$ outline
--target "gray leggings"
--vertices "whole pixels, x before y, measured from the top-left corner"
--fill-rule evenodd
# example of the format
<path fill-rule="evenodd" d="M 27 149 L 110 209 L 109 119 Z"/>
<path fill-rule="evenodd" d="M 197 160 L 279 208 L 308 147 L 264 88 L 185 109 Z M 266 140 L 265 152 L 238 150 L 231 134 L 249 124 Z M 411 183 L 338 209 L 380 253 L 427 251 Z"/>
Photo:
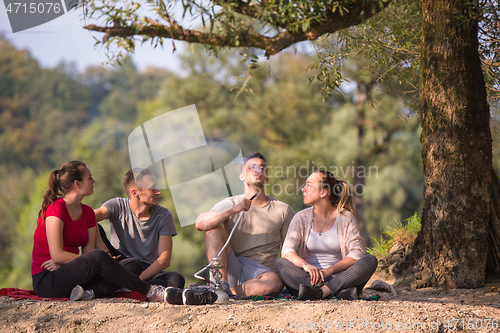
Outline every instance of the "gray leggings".
<path fill-rule="evenodd" d="M 314 286 L 319 287 L 326 285 L 334 296 L 339 292 L 347 288 L 356 287 L 358 294 L 360 294 L 364 287 L 375 271 L 379 262 L 376 257 L 372 255 L 366 255 L 358 260 L 346 270 L 336 273 L 329 277 L 325 278 L 325 281 Z M 275 263 L 275 271 L 281 278 L 289 291 L 292 295 L 297 296 L 300 284 L 311 286 L 311 278 L 309 273 L 294 264 L 287 259 L 283 258 L 278 258 Z"/>

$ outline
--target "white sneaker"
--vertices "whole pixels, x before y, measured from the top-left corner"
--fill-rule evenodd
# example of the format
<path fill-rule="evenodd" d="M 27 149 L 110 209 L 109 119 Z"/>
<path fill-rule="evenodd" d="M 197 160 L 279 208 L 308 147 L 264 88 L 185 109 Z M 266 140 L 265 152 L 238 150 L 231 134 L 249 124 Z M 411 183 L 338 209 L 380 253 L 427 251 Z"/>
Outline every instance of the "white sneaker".
<path fill-rule="evenodd" d="M 158 302 L 165 302 L 167 293 L 166 292 L 165 287 L 164 287 L 160 285 L 153 285 L 150 291 L 147 296 L 147 297 L 149 301 Z"/>
<path fill-rule="evenodd" d="M 87 300 L 92 299 L 94 298 L 94 294 L 93 290 L 84 290 L 79 284 L 72 289 L 70 296 L 70 300 L 72 301 Z"/>

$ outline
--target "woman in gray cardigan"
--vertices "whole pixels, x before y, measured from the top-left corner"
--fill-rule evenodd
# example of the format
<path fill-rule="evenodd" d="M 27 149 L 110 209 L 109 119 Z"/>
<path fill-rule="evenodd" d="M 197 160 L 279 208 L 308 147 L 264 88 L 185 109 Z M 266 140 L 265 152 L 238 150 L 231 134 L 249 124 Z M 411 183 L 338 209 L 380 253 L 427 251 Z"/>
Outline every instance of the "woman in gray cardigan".
<path fill-rule="evenodd" d="M 376 269 L 378 262 L 375 256 L 365 254 L 363 240 L 357 227 L 351 193 L 348 184 L 343 181 L 336 180 L 331 171 L 321 170 L 310 175 L 303 190 L 304 204 L 312 206 L 297 213 L 292 220 L 282 250 L 282 257 L 275 262 L 275 271 L 280 276 L 290 292 L 304 300 L 315 300 L 337 294 L 345 289 L 355 287 L 359 296 L 368 281 Z"/>

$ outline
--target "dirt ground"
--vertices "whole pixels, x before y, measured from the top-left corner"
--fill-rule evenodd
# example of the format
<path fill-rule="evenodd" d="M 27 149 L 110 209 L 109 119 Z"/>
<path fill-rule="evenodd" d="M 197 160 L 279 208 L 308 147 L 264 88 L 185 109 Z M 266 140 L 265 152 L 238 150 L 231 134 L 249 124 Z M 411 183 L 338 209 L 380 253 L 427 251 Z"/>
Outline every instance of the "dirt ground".
<path fill-rule="evenodd" d="M 432 288 L 418 289 L 396 287 L 397 298 L 390 293 L 364 289 L 366 295 L 381 295 L 380 301 L 341 301 L 337 300 L 319 301 L 293 301 L 285 300 L 263 301 L 253 301 L 231 300 L 227 303 L 202 306 L 174 306 L 160 303 L 140 302 L 128 299 L 103 299 L 75 302 L 21 300 L 15 301 L 6 297 L 0 297 L 0 332 L 172 332 L 337 332 L 341 331 L 374 332 L 442 332 L 449 331 L 482 332 L 500 331 L 500 283 L 487 283 L 483 288 L 471 290 L 459 289 L 446 291 Z"/>

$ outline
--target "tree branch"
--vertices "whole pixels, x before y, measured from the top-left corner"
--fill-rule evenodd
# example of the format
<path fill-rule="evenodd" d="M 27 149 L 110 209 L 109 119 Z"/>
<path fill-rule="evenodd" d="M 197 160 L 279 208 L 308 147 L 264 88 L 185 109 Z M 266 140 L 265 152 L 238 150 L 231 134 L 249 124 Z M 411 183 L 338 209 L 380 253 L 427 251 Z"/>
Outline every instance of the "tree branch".
<path fill-rule="evenodd" d="M 367 1 L 357 0 L 349 3 L 349 13 L 342 15 L 338 10 L 334 12 L 329 11 L 317 21 L 312 23 L 307 31 L 293 33 L 286 31 L 278 33 L 274 36 L 269 37 L 253 32 L 251 26 L 244 30 L 236 32 L 235 35 L 207 33 L 196 30 L 186 29 L 172 20 L 169 26 L 155 23 L 144 26 L 132 24 L 128 26 L 108 26 L 86 25 L 85 29 L 104 33 L 103 43 L 107 42 L 111 37 L 131 37 L 137 35 L 162 38 L 169 38 L 176 40 L 215 46 L 238 47 L 250 47 L 264 50 L 267 56 L 275 55 L 284 49 L 296 43 L 307 40 L 315 40 L 322 35 L 335 32 L 358 24 L 384 9 L 378 6 L 373 10 Z M 242 1 L 238 1 L 237 11 L 248 16 L 255 18 L 258 13 L 258 9 L 253 9 L 254 5 L 247 5 Z M 385 8 L 390 4 L 391 0 L 382 4 Z"/>

